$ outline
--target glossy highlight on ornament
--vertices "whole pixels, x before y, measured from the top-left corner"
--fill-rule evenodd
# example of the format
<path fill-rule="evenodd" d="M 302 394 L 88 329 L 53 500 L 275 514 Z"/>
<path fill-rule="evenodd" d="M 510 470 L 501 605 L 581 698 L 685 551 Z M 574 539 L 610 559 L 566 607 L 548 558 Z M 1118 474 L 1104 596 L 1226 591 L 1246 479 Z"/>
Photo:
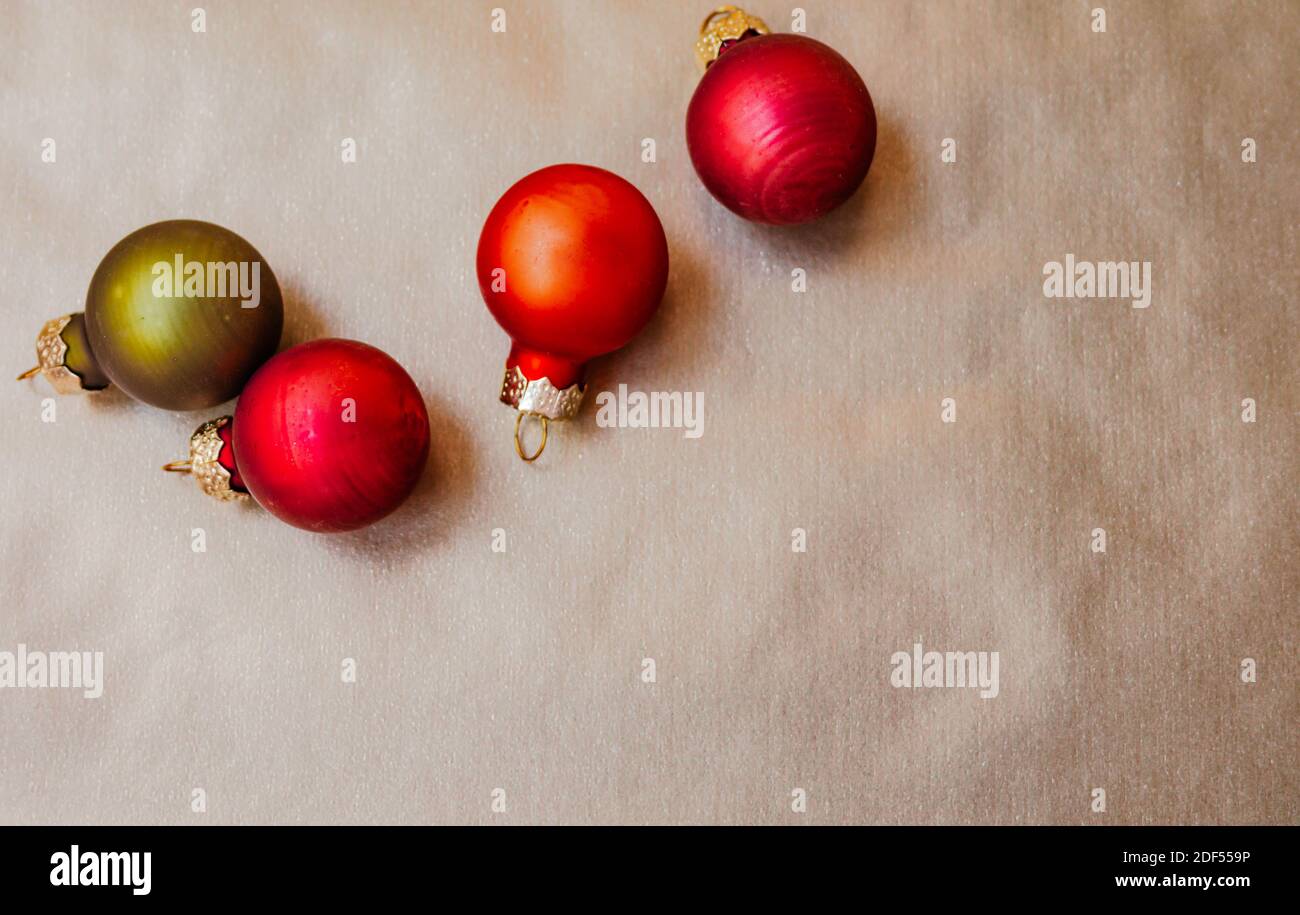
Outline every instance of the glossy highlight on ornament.
<path fill-rule="evenodd" d="M 866 177 L 874 155 L 877 125 L 873 103 L 865 84 L 853 66 L 829 46 L 802 35 L 768 33 L 760 21 L 733 7 L 724 7 L 705 20 L 697 50 L 707 67 L 687 109 L 686 134 L 690 157 L 703 184 L 718 201 L 747 220 L 774 225 L 796 225 L 820 218 L 850 198 Z"/>
<path fill-rule="evenodd" d="M 548 421 L 574 417 L 584 394 L 587 361 L 622 347 L 646 324 L 661 302 L 669 274 L 667 240 L 655 209 L 633 185 L 611 172 L 588 165 L 564 164 L 546 167 L 521 179 L 504 193 L 488 214 L 478 243 L 476 266 L 480 288 L 488 310 L 512 339 L 499 399 L 519 411 Z M 516 422 L 515 448 L 522 460 L 535 461 L 541 449 L 527 457 L 519 439 L 520 422 Z"/>

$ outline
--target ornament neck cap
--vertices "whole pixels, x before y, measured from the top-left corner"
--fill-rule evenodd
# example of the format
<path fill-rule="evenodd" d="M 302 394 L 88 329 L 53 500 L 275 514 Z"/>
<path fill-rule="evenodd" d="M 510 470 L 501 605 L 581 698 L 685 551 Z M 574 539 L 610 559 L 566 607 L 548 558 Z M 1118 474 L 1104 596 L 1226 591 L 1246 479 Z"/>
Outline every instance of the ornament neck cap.
<path fill-rule="evenodd" d="M 190 437 L 189 460 L 172 462 L 163 466 L 163 471 L 189 473 L 194 477 L 203 492 L 221 501 L 243 500 L 248 498 L 247 492 L 236 486 L 231 471 L 221 460 L 223 448 L 229 446 L 229 427 L 233 420 L 229 415 L 203 423 Z M 235 467 L 232 450 L 226 454 L 230 467 Z M 227 430 L 223 436 L 222 429 Z"/>
<path fill-rule="evenodd" d="M 532 380 L 528 379 L 518 365 L 507 365 L 500 396 L 501 402 L 513 407 L 522 413 L 530 413 L 551 420 L 568 420 L 577 414 L 585 391 L 585 385 L 576 383 L 564 388 L 557 388 L 547 376 Z"/>
<path fill-rule="evenodd" d="M 37 366 L 18 376 L 18 380 L 24 380 L 38 374 L 42 374 L 58 394 L 73 394 L 81 392 L 102 390 L 107 385 L 88 385 L 84 379 L 70 368 L 67 363 L 69 347 L 63 336 L 64 331 L 77 315 L 69 314 L 47 321 L 39 332 L 36 343 Z"/>
<path fill-rule="evenodd" d="M 725 5 L 713 10 L 701 24 L 699 37 L 695 44 L 695 53 L 700 66 L 703 71 L 718 58 L 727 46 L 746 37 L 769 34 L 770 30 L 764 21 L 735 6 Z"/>

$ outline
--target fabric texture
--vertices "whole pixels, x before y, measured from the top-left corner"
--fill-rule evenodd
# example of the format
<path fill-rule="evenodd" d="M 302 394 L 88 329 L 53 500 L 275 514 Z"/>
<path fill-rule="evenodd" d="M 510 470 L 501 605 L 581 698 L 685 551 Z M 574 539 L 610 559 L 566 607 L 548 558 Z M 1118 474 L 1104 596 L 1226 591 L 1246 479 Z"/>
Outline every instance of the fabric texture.
<path fill-rule="evenodd" d="M 286 345 L 328 335 L 369 341 L 402 362 L 426 396 L 432 423 L 431 465 L 414 498 L 388 521 L 356 534 L 314 537 L 249 506 L 219 504 L 158 465 L 183 456 L 190 431 L 233 406 L 184 415 L 144 407 L 117 393 L 56 399 L 42 379 L 0 386 L 4 569 L 0 651 L 103 651 L 103 697 L 66 689 L 0 689 L 0 821 L 7 823 L 1233 823 L 1297 823 L 1297 171 L 1299 10 L 1294 2 L 802 2 L 808 34 L 837 48 L 865 78 L 880 120 L 876 158 L 862 191 L 823 221 L 790 230 L 746 224 L 714 201 L 696 179 L 684 144 L 684 112 L 699 78 L 691 48 L 708 2 L 206 3 L 199 33 L 188 3 L 0 2 L 0 6 L 0 305 L 11 372 L 27 368 L 42 321 L 80 308 L 98 260 L 129 231 L 163 218 L 203 218 L 240 232 L 267 258 L 285 292 Z M 496 198 L 526 172 L 566 160 L 599 165 L 632 180 L 658 210 L 670 242 L 671 276 L 661 312 L 627 349 L 593 364 L 586 404 L 530 466 L 512 453 L 513 413 L 496 401 L 509 342 L 484 308 L 473 269 L 478 230 Z M 703 431 L 599 427 L 595 397 L 624 383 L 632 391 L 700 392 Z M 1046 297 L 1044 266 L 1074 259 L 1151 263 L 1151 300 Z M 896 688 L 893 655 L 922 651 L 999 652 L 998 696 L 967 688 Z M 791 8 L 755 0 L 746 8 L 789 32 Z"/>

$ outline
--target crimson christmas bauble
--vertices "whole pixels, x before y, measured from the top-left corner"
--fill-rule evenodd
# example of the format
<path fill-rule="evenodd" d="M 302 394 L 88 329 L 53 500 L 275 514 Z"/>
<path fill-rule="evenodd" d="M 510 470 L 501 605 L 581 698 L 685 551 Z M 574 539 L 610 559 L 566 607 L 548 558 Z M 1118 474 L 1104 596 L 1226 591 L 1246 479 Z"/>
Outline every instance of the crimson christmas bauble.
<path fill-rule="evenodd" d="M 316 532 L 346 531 L 372 524 L 396 509 L 413 490 L 425 466 L 429 449 L 429 422 L 419 389 L 401 366 L 381 350 L 353 340 L 323 339 L 295 346 L 273 357 L 258 370 L 241 393 L 233 423 L 231 477 L 238 480 L 260 505 L 287 523 Z"/>
<path fill-rule="evenodd" d="M 687 145 L 696 171 L 710 193 L 731 210 L 751 221 L 780 225 L 804 223 L 820 217 L 847 200 L 864 180 L 872 161 L 876 140 L 876 119 L 872 100 L 860 75 L 840 54 L 822 43 L 798 34 L 761 34 L 762 23 L 737 10 L 728 15 L 733 30 L 719 35 L 707 19 L 702 40 L 712 58 L 690 102 L 686 122 Z"/>
<path fill-rule="evenodd" d="M 583 392 L 585 364 L 594 357 L 622 347 L 646 324 L 661 302 L 667 282 L 668 250 L 663 228 L 652 206 L 633 185 L 609 171 L 586 165 L 565 164 L 546 167 L 527 176 L 508 189 L 488 214 L 477 249 L 477 275 L 486 306 L 512 340 L 500 400 L 523 412 L 551 419 L 565 419 L 575 414 Z"/>

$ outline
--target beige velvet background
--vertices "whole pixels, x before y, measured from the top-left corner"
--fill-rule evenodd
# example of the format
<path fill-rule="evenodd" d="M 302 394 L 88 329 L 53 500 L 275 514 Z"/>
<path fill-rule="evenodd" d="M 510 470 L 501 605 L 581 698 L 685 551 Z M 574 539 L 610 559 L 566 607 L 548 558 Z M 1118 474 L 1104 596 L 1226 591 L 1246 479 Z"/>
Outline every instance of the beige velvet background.
<path fill-rule="evenodd" d="M 286 527 L 259 510 L 208 502 L 190 482 L 158 472 L 207 414 L 166 414 L 115 396 L 59 399 L 56 423 L 40 421 L 45 381 L 0 384 L 4 570 L 0 649 L 105 651 L 105 696 L 92 702 L 69 690 L 0 690 L 0 821 L 8 823 L 1297 823 L 1297 136 L 1300 5 L 1106 2 L 1107 33 L 1092 33 L 1089 2 L 802 2 L 810 35 L 832 44 L 861 71 L 881 123 L 876 160 L 862 193 L 823 222 L 791 231 L 747 225 L 714 202 L 696 180 L 683 143 L 684 112 L 698 79 L 690 45 L 708 2 L 206 3 L 207 34 L 191 32 L 190 2 L 0 2 L 0 296 L 6 372 L 25 369 L 44 319 L 79 309 L 98 259 L 129 230 L 166 217 L 206 218 L 239 231 L 264 253 L 287 293 L 286 344 L 329 334 L 366 339 L 402 361 L 428 398 L 435 452 L 421 491 L 397 516 L 361 534 L 320 538 Z M 472 269 L 479 228 L 495 198 L 525 172 L 563 160 L 603 165 L 636 183 L 659 211 L 671 244 L 671 281 L 662 312 L 628 349 L 595 365 L 586 407 L 532 467 L 513 456 L 510 411 L 495 401 L 508 340 L 484 309 Z M 1001 694 L 891 688 L 889 656 L 919 640 L 931 649 L 1000 651 Z M 1042 266 L 1065 257 L 1153 262 L 1153 304 L 1043 298 Z M 704 434 L 596 427 L 594 395 L 618 387 L 704 393 Z M 791 5 L 753 0 L 750 10 L 788 32 Z M 358 140 L 359 162 L 340 162 L 341 138 Z M 1242 658 L 1257 659 L 1259 682 L 1240 682 Z M 1092 788 L 1107 789 L 1107 813 L 1089 812 Z M 358 683 L 341 683 L 341 659 L 357 660 Z M 1109 534 L 1104 556 L 1088 549 L 1093 527 Z M 942 398 L 956 398 L 957 423 L 940 422 Z M 957 163 L 939 161 L 944 137 L 957 140 Z M 1242 138 L 1257 140 L 1258 162 L 1241 162 Z M 207 791 L 207 814 L 190 812 L 193 788 Z M 1240 422 L 1245 397 L 1258 401 L 1258 422 Z M 656 659 L 657 683 L 641 682 L 642 658 Z M 57 163 L 40 161 L 43 138 L 57 140 Z M 644 137 L 657 140 L 658 162 L 640 161 Z M 507 11 L 506 33 L 490 31 L 494 5 Z M 791 812 L 792 789 L 807 790 L 807 813 Z M 191 552 L 191 529 L 206 530 L 207 553 Z M 506 530 L 508 553 L 491 552 L 492 529 Z M 791 292 L 793 268 L 807 270 L 807 293 Z M 808 552 L 791 551 L 792 529 L 807 530 Z"/>

